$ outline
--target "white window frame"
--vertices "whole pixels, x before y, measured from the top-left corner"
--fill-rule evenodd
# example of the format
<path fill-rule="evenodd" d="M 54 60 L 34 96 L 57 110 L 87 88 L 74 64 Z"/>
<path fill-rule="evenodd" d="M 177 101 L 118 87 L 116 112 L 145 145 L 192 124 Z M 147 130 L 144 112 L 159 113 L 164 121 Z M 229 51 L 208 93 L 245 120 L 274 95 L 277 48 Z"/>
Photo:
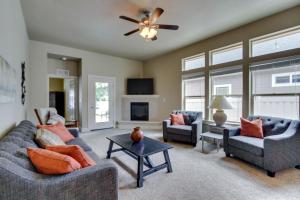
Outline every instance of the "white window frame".
<path fill-rule="evenodd" d="M 215 64 L 213 64 L 213 54 L 217 52 L 219 53 L 223 52 L 237 48 L 240 48 L 241 47 L 243 52 L 243 46 L 243 42 L 240 42 L 236 43 L 226 46 L 216 49 L 209 51 L 209 63 L 210 67 L 212 65 L 217 65 L 230 62 L 237 61 L 237 60 L 233 60 L 231 61 Z M 237 59 L 240 60 L 244 59 L 243 58 L 243 53 L 242 52 L 242 59 Z"/>
<path fill-rule="evenodd" d="M 256 42 L 261 41 L 261 42 L 275 39 L 283 37 L 291 34 L 300 32 L 300 26 L 296 26 L 294 27 L 279 31 L 268 34 L 254 38 L 250 39 L 249 42 L 249 57 L 255 57 L 257 56 L 253 56 L 253 48 L 252 46 L 254 42 Z M 273 53 L 266 53 L 268 54 L 258 55 L 259 56 L 268 55 Z M 281 51 L 277 51 L 279 52 L 272 52 L 274 53 L 283 52 Z M 283 51 L 287 51 L 288 50 L 283 50 Z"/>
<path fill-rule="evenodd" d="M 182 61 L 182 71 L 189 71 L 197 69 L 200 69 L 205 67 L 205 53 L 202 53 L 188 57 L 183 58 Z M 193 60 L 197 59 L 198 58 L 200 57 L 204 57 L 204 66 L 199 67 L 192 69 L 185 70 L 187 69 L 185 69 L 185 65 L 186 61 Z"/>
<path fill-rule="evenodd" d="M 300 75 L 300 72 L 292 72 L 288 73 L 280 73 L 272 74 L 272 87 L 282 87 L 291 86 L 300 85 L 300 83 L 293 83 L 292 80 L 292 76 L 295 75 Z M 282 76 L 289 76 L 289 83 L 276 83 L 276 79 L 277 77 L 281 77 Z"/>
<path fill-rule="evenodd" d="M 227 95 L 231 95 L 232 93 L 232 84 L 221 84 L 217 85 L 214 85 L 214 96 L 217 96 L 216 92 L 217 90 L 217 88 L 226 87 L 229 89 L 229 94 Z"/>

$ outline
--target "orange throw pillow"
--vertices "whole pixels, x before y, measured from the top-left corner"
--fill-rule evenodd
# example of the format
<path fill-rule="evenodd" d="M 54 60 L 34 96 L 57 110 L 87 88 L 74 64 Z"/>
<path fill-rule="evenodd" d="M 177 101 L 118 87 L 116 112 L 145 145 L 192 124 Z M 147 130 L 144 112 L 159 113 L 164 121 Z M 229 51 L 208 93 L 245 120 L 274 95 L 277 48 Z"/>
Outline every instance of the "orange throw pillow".
<path fill-rule="evenodd" d="M 80 163 L 76 161 L 76 160 L 69 156 L 43 149 L 37 148 L 27 148 L 27 153 L 31 161 L 36 168 L 38 172 L 45 174 L 64 174 L 72 172 L 81 168 L 81 167 Z"/>
<path fill-rule="evenodd" d="M 53 125 L 38 125 L 37 128 L 42 128 L 50 131 L 60 137 L 64 142 L 68 142 L 76 138 L 74 138 L 74 137 L 63 124 L 64 123 L 59 122 Z"/>
<path fill-rule="evenodd" d="M 80 146 L 76 145 L 48 145 L 47 144 L 46 149 L 52 151 L 66 155 L 70 156 L 80 163 L 83 168 L 96 165 L 95 161 L 88 156 Z"/>
<path fill-rule="evenodd" d="M 174 125 L 185 125 L 183 114 L 170 114 L 171 120 L 171 124 Z"/>
<path fill-rule="evenodd" d="M 259 138 L 263 138 L 263 134 L 262 121 L 261 119 L 257 119 L 252 121 L 246 120 L 248 119 L 241 118 L 241 129 L 240 133 L 242 136 L 246 136 Z"/>

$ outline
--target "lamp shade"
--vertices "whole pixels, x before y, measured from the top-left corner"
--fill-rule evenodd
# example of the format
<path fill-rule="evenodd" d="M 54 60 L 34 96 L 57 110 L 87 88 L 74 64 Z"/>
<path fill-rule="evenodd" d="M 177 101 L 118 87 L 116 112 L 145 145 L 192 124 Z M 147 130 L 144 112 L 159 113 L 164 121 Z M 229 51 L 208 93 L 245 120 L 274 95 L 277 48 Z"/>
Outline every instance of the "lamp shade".
<path fill-rule="evenodd" d="M 227 100 L 225 96 L 216 96 L 214 100 L 212 102 L 210 106 L 210 108 L 216 109 L 219 110 L 228 109 L 232 109 L 232 106 L 231 105 Z"/>

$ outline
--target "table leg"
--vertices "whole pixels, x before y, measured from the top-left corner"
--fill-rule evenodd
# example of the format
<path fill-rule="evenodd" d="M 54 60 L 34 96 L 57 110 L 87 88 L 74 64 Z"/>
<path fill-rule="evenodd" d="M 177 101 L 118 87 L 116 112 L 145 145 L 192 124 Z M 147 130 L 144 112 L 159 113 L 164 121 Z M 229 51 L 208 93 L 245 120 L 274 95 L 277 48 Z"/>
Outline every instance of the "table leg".
<path fill-rule="evenodd" d="M 138 165 L 137 180 L 137 187 L 143 187 L 143 170 L 144 160 L 143 156 L 138 156 Z"/>
<path fill-rule="evenodd" d="M 202 154 L 204 151 L 204 137 L 202 135 Z"/>
<path fill-rule="evenodd" d="M 152 167 L 153 169 L 154 165 L 150 158 L 148 157 L 150 156 L 146 156 L 145 159 L 151 169 Z"/>
<path fill-rule="evenodd" d="M 220 144 L 220 140 L 218 138 L 217 140 L 217 152 L 219 152 Z"/>
<path fill-rule="evenodd" d="M 167 163 L 167 169 L 169 173 L 172 172 L 172 168 L 169 156 L 168 151 L 169 150 L 164 150 L 166 151 L 163 151 L 166 163 Z"/>
<path fill-rule="evenodd" d="M 110 141 L 109 148 L 108 149 L 106 158 L 109 159 L 111 156 L 111 154 L 113 146 L 113 141 Z"/>

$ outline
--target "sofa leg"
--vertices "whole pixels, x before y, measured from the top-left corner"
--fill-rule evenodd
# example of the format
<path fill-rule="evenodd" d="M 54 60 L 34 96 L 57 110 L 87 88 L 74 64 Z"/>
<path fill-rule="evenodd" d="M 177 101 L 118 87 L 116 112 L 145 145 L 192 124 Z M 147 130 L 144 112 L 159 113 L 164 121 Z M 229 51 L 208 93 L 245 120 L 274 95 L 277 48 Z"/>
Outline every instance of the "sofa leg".
<path fill-rule="evenodd" d="M 230 153 L 225 153 L 226 155 L 226 157 L 230 157 Z"/>
<path fill-rule="evenodd" d="M 163 141 L 167 143 L 167 139 L 163 139 L 165 140 Z"/>
<path fill-rule="evenodd" d="M 276 173 L 276 172 L 267 171 L 267 175 L 270 177 L 275 177 Z"/>

